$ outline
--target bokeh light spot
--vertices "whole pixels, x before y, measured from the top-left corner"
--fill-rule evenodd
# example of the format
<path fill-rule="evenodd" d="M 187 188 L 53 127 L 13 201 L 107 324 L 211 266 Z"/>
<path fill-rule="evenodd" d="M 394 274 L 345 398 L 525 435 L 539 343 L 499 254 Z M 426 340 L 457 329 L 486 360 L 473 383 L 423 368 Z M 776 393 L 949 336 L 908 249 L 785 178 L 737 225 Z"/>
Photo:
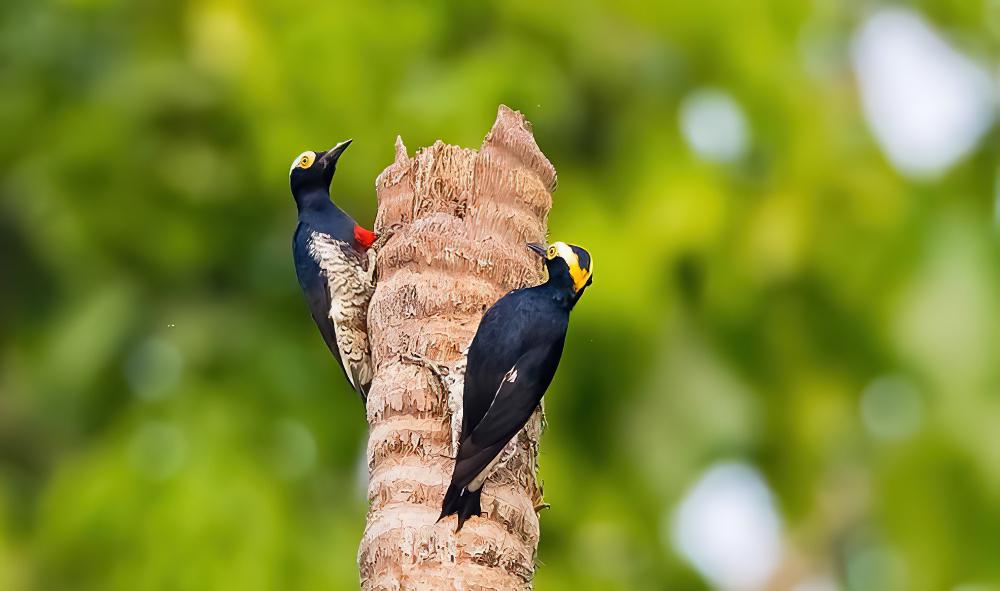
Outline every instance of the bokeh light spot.
<path fill-rule="evenodd" d="M 129 451 L 132 464 L 142 475 L 155 480 L 164 480 L 176 474 L 183 466 L 186 460 L 187 450 L 187 443 L 181 431 L 172 424 L 165 422 L 148 422 L 141 425 L 130 441 Z"/>
<path fill-rule="evenodd" d="M 797 582 L 791 591 L 838 591 L 839 587 L 833 578 L 826 576 L 814 576 Z"/>
<path fill-rule="evenodd" d="M 907 438 L 920 428 L 923 416 L 923 404 L 919 394 L 910 382 L 900 376 L 884 376 L 875 380 L 865 388 L 861 395 L 860 406 L 861 417 L 866 428 L 871 435 L 881 440 L 899 440 Z"/>
<path fill-rule="evenodd" d="M 142 399 L 151 400 L 164 398 L 175 385 L 179 379 L 183 365 L 182 355 L 174 345 L 162 339 L 152 338 L 143 343 L 131 353 L 126 360 L 123 370 L 125 378 L 135 395 Z"/>
<path fill-rule="evenodd" d="M 865 115 L 880 145 L 895 167 L 905 174 L 920 177 L 932 177 L 941 174 L 972 149 L 993 122 L 995 98 L 988 71 L 953 48 L 918 14 L 908 10 L 895 8 L 877 12 L 867 19 L 857 32 L 852 44 L 852 58 Z"/>
<path fill-rule="evenodd" d="M 901 584 L 905 579 L 906 570 L 904 562 L 893 550 L 881 545 L 870 543 L 863 543 L 859 547 L 848 549 L 846 561 L 846 569 L 847 587 L 851 589 L 900 589 L 909 587 Z"/>
<path fill-rule="evenodd" d="M 742 109 L 730 95 L 722 91 L 714 89 L 700 89 L 684 98 L 680 108 L 680 127 L 683 135 L 690 148 L 704 159 L 717 162 L 729 162 L 737 159 L 745 153 L 748 141 L 747 123 Z"/>
<path fill-rule="evenodd" d="M 675 548 L 700 572 L 714 584 L 725 589 L 748 590 L 763 588 L 778 564 L 782 553 L 781 524 L 769 487 L 756 469 L 745 464 L 725 462 L 712 465 L 699 479 L 664 526 L 664 535 L 668 534 Z"/>

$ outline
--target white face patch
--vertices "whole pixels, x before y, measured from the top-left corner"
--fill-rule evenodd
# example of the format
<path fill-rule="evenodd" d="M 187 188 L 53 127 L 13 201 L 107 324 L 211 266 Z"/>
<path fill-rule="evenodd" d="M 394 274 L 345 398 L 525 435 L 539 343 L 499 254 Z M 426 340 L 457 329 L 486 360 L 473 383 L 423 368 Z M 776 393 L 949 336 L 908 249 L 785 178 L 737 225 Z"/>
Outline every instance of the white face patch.
<path fill-rule="evenodd" d="M 572 249 L 569 245 L 563 242 L 555 242 L 549 248 L 556 248 L 556 256 L 564 259 L 569 267 L 579 266 L 579 262 L 577 254 Z"/>
<path fill-rule="evenodd" d="M 563 259 L 566 263 L 569 269 L 574 282 L 574 289 L 578 292 L 584 287 L 592 274 L 592 261 L 589 269 L 581 269 L 578 255 L 569 245 L 563 242 L 555 242 L 549 247 L 548 258 L 551 259 L 558 257 Z"/>

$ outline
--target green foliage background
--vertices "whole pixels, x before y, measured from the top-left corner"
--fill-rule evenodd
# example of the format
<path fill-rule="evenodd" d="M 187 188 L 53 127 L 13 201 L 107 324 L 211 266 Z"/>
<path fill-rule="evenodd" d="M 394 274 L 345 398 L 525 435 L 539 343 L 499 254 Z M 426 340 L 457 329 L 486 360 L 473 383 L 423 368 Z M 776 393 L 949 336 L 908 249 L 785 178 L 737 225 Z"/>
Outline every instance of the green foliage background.
<path fill-rule="evenodd" d="M 1000 283 L 994 197 L 999 143 L 995 128 L 973 153 L 937 181 L 908 181 L 887 164 L 862 117 L 847 54 L 849 37 L 871 3 L 818 1 L 661 3 L 552 1 L 350 3 L 255 1 L 10 0 L 0 7 L 0 427 L 0 590 L 346 589 L 357 585 L 356 552 L 364 521 L 364 422 L 359 407 L 312 325 L 298 291 L 288 250 L 296 218 L 285 171 L 295 154 L 354 137 L 335 180 L 336 200 L 366 225 L 375 215 L 373 179 L 391 160 L 397 132 L 412 150 L 437 140 L 478 147 L 501 102 L 524 112 L 559 175 L 550 235 L 587 246 L 595 257 L 595 283 L 576 311 L 561 370 L 546 399 L 549 421 L 541 458 L 547 501 L 536 585 L 540 589 L 697 589 L 707 585 L 670 546 L 670 516 L 700 472 L 717 460 L 738 460 L 757 467 L 773 489 L 784 526 L 787 577 L 827 573 L 845 589 L 937 590 L 1000 581 Z M 706 163 L 687 147 L 677 123 L 683 97 L 703 86 L 725 89 L 747 113 L 749 154 L 732 164 Z M 865 430 L 858 399 L 873 379 L 905 379 L 919 393 L 923 419 L 910 437 L 885 442 Z M 981 54 L 998 55 L 996 2 L 916 2 L 929 20 Z"/>

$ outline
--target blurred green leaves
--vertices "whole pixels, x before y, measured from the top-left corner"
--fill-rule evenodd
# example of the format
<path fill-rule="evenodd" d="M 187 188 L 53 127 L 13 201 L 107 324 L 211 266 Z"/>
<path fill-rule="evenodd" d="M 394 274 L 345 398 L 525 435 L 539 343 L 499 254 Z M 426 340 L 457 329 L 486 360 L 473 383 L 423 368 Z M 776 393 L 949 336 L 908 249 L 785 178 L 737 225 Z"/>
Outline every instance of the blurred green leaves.
<path fill-rule="evenodd" d="M 936 180 L 906 180 L 882 156 L 861 111 L 847 49 L 868 5 L 819 2 L 661 4 L 565 2 L 431 3 L 133 2 L 10 2 L 0 9 L 0 128 L 0 589 L 347 589 L 357 583 L 355 556 L 364 521 L 364 415 L 315 332 L 295 284 L 289 249 L 295 216 L 284 173 L 295 154 L 355 138 L 334 182 L 335 200 L 367 226 L 375 213 L 373 178 L 390 162 L 397 133 L 412 150 L 437 140 L 478 147 L 501 102 L 525 112 L 560 179 L 550 220 L 551 238 L 581 243 L 595 255 L 595 283 L 576 311 L 561 370 L 546 399 L 549 424 L 540 455 L 546 498 L 537 585 L 541 589 L 699 588 L 706 585 L 662 535 L 683 495 L 709 465 L 734 460 L 759 468 L 781 511 L 785 554 L 773 586 L 830 578 L 846 589 L 945 589 L 1000 580 L 1000 402 L 995 130 L 966 158 Z M 737 150 L 709 159 L 685 130 L 685 110 L 707 97 L 735 108 L 746 138 Z M 962 50 L 990 48 L 991 4 L 933 2 L 919 7 Z M 708 108 L 708 124 L 733 112 Z"/>

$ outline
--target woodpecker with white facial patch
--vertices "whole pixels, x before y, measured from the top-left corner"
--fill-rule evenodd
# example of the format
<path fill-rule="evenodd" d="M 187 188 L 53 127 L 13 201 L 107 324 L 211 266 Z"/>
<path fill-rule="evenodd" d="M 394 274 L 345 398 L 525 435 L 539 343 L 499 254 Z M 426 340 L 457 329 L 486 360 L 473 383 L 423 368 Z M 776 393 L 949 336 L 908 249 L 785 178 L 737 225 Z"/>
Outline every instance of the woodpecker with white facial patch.
<path fill-rule="evenodd" d="M 298 224 L 293 239 L 293 254 L 298 280 L 312 315 L 329 349 L 342 368 L 350 384 L 365 403 L 373 374 L 367 331 L 367 310 L 374 287 L 374 253 L 370 249 L 376 237 L 374 233 L 360 226 L 331 200 L 330 187 L 338 160 L 352 140 L 347 140 L 324 152 L 305 151 L 293 162 L 290 171 L 290 187 L 298 209 Z"/>
<path fill-rule="evenodd" d="M 467 519 L 481 514 L 480 499 L 483 485 L 505 447 L 527 423 L 553 378 L 561 357 L 571 310 L 592 281 L 592 266 L 590 254 L 580 247 L 557 241 L 547 249 L 534 243 L 527 246 L 544 258 L 549 277 L 543 285 L 511 291 L 494 304 L 483 317 L 468 352 L 463 397 L 463 412 L 460 442 L 452 478 L 444 499 L 440 519 L 457 513 L 457 532 Z"/>

